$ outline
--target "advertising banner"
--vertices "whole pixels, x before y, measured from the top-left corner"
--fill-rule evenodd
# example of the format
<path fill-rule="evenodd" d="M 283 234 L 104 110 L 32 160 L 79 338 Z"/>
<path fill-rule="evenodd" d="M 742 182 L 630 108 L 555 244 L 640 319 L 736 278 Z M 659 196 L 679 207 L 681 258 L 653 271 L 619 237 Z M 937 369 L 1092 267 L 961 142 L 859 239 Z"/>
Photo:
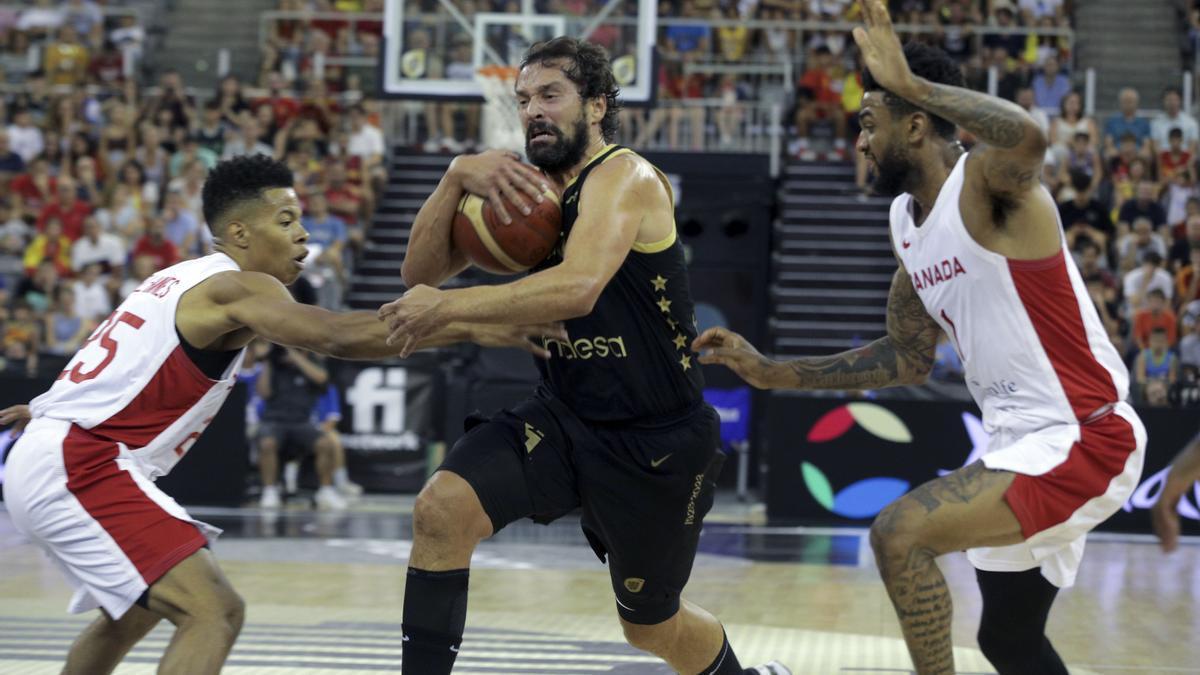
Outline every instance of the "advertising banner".
<path fill-rule="evenodd" d="M 427 469 L 427 447 L 440 434 L 440 410 L 441 371 L 433 360 L 410 359 L 403 364 L 329 361 L 334 383 L 339 389 L 343 409 L 338 429 L 345 449 L 348 469 L 354 480 L 370 491 L 397 492 L 417 492 L 424 483 Z"/>
<path fill-rule="evenodd" d="M 774 394 L 767 399 L 767 512 L 771 522 L 866 526 L 885 505 L 922 483 L 976 461 L 990 443 L 976 407 L 968 402 L 867 401 Z M 1194 412 L 1163 408 L 1138 410 L 1150 436 L 1140 485 L 1123 509 L 1107 521 L 1100 530 L 1150 533 L 1148 511 L 1158 494 L 1171 459 L 1198 431 Z M 1180 504 L 1184 534 L 1200 534 L 1200 483 Z"/>

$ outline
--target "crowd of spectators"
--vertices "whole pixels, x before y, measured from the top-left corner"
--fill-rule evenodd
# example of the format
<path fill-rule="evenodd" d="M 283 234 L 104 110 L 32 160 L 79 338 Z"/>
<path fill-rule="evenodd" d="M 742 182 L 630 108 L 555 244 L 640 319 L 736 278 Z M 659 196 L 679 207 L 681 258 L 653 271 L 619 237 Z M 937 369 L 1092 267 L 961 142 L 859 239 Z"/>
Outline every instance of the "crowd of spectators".
<path fill-rule="evenodd" d="M 190 90 L 177 72 L 165 71 L 152 83 L 138 82 L 139 69 L 126 65 L 144 33 L 134 14 L 107 15 L 89 0 L 69 0 L 62 4 L 40 1 L 18 12 L 0 13 L 0 44 L 9 47 L 0 62 L 9 85 L 0 99 L 0 370 L 53 374 L 126 295 L 157 269 L 213 251 L 213 241 L 202 214 L 200 193 L 207 173 L 219 160 L 254 152 L 272 155 L 291 166 L 303 204 L 311 254 L 305 273 L 322 305 L 339 308 L 355 251 L 361 247 L 384 180 L 384 140 L 374 103 L 361 96 L 333 95 L 323 79 L 302 77 L 287 83 L 276 72 L 255 92 L 231 76 L 221 80 L 217 91 L 206 94 Z"/>
<path fill-rule="evenodd" d="M 1197 185 L 1200 132 L 1195 118 L 1183 111 L 1180 91 L 1168 88 L 1162 95 L 1162 111 L 1151 119 L 1139 113 L 1139 92 L 1126 88 L 1119 93 L 1118 112 L 1105 120 L 1094 120 L 1081 113 L 1078 92 L 1067 93 L 1048 128 L 1052 147 L 1048 149 L 1042 181 L 1056 198 L 1067 242 L 1079 265 L 1082 277 L 1111 338 L 1131 368 L 1135 398 L 1146 405 L 1165 405 L 1180 398 L 1181 392 L 1200 387 L 1200 238 L 1200 192 Z"/>
<path fill-rule="evenodd" d="M 858 22 L 858 4 L 852 0 L 659 0 L 659 18 L 709 20 L 712 24 L 659 22 L 658 110 L 626 110 L 622 119 L 626 143 L 677 149 L 702 149 L 709 134 L 722 146 L 733 142 L 748 101 L 779 101 L 789 106 L 794 153 L 815 157 L 808 138 L 814 128 L 822 133 L 834 156 L 844 157 L 855 133 L 854 118 L 861 96 L 860 66 L 854 42 L 845 28 L 797 31 L 787 21 Z M 1070 27 L 1070 0 L 892 0 L 889 7 L 898 24 L 923 26 L 912 35 L 938 45 L 960 61 L 973 87 L 984 89 L 990 68 L 999 69 L 1000 93 L 1011 100 L 1032 95 L 1033 105 L 1051 115 L 1072 85 L 1063 65 L 1071 59 L 1069 39 L 1029 31 Z M 320 60 L 328 90 L 373 92 L 374 78 L 367 76 L 379 53 L 380 0 L 280 0 L 278 10 L 295 13 L 270 21 L 260 85 L 277 76 L 289 81 L 305 75 Z M 469 79 L 474 76 L 471 38 L 437 0 L 408 0 L 401 71 L 409 79 Z M 470 150 L 478 139 L 480 108 L 476 103 L 426 104 L 419 106 L 421 135 L 426 152 Z M 614 58 L 634 53 L 636 0 L 624 0 L 588 38 L 606 47 Z M 561 15 L 583 27 L 595 11 L 595 4 L 577 0 L 535 0 L 537 12 Z M 788 64 L 797 77 L 789 84 L 776 77 L 734 76 L 721 65 Z M 523 4 L 514 0 L 456 0 L 454 4 L 469 22 L 475 12 L 518 12 Z M 486 37 L 493 52 L 511 57 L 527 44 L 505 26 L 495 26 Z M 328 14 L 339 10 L 368 13 L 344 19 Z M 677 102 L 706 99 L 708 110 Z M 764 28 L 747 26 L 747 19 L 775 24 Z"/>

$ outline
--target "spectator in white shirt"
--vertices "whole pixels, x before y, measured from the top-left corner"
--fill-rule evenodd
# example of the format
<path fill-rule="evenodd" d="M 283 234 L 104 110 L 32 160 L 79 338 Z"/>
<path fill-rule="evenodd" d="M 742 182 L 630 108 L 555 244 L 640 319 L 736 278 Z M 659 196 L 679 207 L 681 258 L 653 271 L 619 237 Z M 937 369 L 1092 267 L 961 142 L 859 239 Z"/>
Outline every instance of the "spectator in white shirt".
<path fill-rule="evenodd" d="M 65 16 L 61 9 L 52 5 L 51 0 L 37 0 L 34 6 L 22 11 L 16 23 L 16 29 L 21 32 L 32 33 L 48 34 L 56 30 L 63 24 Z"/>
<path fill-rule="evenodd" d="M 347 144 L 347 150 L 348 154 L 361 157 L 370 164 L 380 162 L 385 151 L 384 137 L 381 130 L 368 122 L 365 109 L 359 104 L 350 109 L 349 114 L 351 129 Z"/>
<path fill-rule="evenodd" d="M 1182 110 L 1182 97 L 1180 91 L 1174 87 L 1169 87 L 1163 95 L 1164 112 L 1155 117 L 1151 122 L 1151 137 L 1155 143 L 1157 153 L 1167 150 L 1169 146 L 1169 136 L 1171 129 L 1176 128 L 1182 129 L 1184 149 L 1195 157 L 1200 143 L 1200 126 L 1195 118 Z"/>
<path fill-rule="evenodd" d="M 1147 251 L 1142 259 L 1142 264 L 1127 273 L 1123 280 L 1124 295 L 1129 307 L 1130 314 L 1145 308 L 1145 299 L 1149 291 L 1157 289 L 1162 291 L 1165 297 L 1169 300 L 1173 297 L 1174 285 L 1171 275 L 1162 269 L 1163 258 L 1155 251 Z"/>
<path fill-rule="evenodd" d="M 370 178 L 373 191 L 376 195 L 382 193 L 387 177 L 383 160 L 386 150 L 384 137 L 381 130 L 368 122 L 366 112 L 361 104 L 351 108 L 349 112 L 351 131 L 346 144 L 346 150 L 349 155 L 360 157 L 363 164 L 363 169 Z"/>
<path fill-rule="evenodd" d="M 87 217 L 84 221 L 83 236 L 71 246 L 72 268 L 77 272 L 83 271 L 88 265 L 99 264 L 102 270 L 119 278 L 123 277 L 126 252 L 123 242 L 120 237 L 104 231 L 98 218 L 93 215 Z"/>
<path fill-rule="evenodd" d="M 1053 18 L 1057 22 L 1065 18 L 1064 0 L 1017 0 L 1025 25 L 1035 25 L 1042 19 L 1048 17 Z"/>
<path fill-rule="evenodd" d="M 109 288 L 100 273 L 100 265 L 95 263 L 86 267 L 74 284 L 76 314 L 85 320 L 99 321 L 109 315 L 113 308 Z"/>
<path fill-rule="evenodd" d="M 1184 326 L 1191 331 L 1183 336 L 1179 344 L 1179 352 L 1182 365 L 1189 365 L 1196 368 L 1200 368 L 1200 320 L 1193 320 L 1189 323 L 1185 318 Z"/>
<path fill-rule="evenodd" d="M 29 109 L 20 109 L 14 114 L 13 123 L 7 127 L 10 149 L 19 155 L 26 164 L 30 163 L 33 158 L 41 154 L 45 147 L 43 134 L 41 128 L 34 124 Z"/>

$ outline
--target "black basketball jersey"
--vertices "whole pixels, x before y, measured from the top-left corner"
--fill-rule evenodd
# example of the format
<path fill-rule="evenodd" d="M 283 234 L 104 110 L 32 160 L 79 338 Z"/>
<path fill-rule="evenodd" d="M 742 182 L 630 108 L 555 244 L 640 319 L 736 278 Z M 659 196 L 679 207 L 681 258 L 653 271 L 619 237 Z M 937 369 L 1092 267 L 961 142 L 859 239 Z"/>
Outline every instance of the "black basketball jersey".
<path fill-rule="evenodd" d="M 636 243 L 603 291 L 589 315 L 565 322 L 570 341 L 545 340 L 552 357 L 536 360 L 545 386 L 584 420 L 604 422 L 631 421 L 668 415 L 692 408 L 702 400 L 703 378 L 696 355 L 689 347 L 697 334 L 683 247 L 672 228 L 670 236 L 661 241 L 648 244 Z M 612 144 L 595 156 L 563 193 L 563 226 L 559 246 L 534 272 L 562 263 L 562 247 L 577 217 L 579 197 L 590 171 L 609 159 L 633 151 Z M 670 186 L 662 172 L 654 169 L 670 193 Z"/>

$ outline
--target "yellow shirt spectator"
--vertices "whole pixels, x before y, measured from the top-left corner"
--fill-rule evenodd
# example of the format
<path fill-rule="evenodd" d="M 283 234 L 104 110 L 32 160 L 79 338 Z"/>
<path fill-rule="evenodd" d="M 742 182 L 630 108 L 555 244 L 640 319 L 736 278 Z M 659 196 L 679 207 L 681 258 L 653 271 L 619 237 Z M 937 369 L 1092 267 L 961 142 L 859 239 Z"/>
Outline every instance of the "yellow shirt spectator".
<path fill-rule="evenodd" d="M 721 27 L 717 30 L 722 56 L 729 61 L 740 61 L 747 51 L 749 39 L 749 29 L 743 25 L 728 27 Z"/>
<path fill-rule="evenodd" d="M 848 114 L 855 114 L 861 109 L 862 99 L 864 91 L 861 81 L 861 73 L 857 71 L 852 71 L 845 76 L 842 86 L 842 102 L 843 110 Z"/>
<path fill-rule="evenodd" d="M 89 63 L 89 54 L 86 48 L 76 43 L 59 41 L 50 44 L 46 47 L 44 63 L 44 69 L 50 85 L 78 85 L 84 82 L 87 68 Z"/>

